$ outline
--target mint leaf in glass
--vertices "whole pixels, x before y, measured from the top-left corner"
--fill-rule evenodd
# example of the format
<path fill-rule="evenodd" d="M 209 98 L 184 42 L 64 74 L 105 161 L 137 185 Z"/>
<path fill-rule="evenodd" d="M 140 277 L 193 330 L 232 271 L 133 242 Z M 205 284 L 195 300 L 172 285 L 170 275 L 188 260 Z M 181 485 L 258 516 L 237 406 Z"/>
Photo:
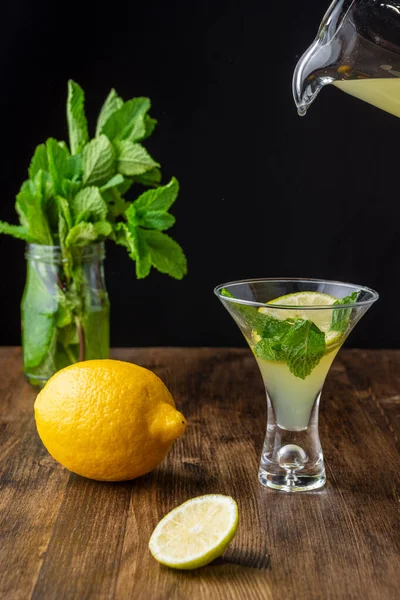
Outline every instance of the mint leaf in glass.
<path fill-rule="evenodd" d="M 262 327 L 264 319 L 262 314 L 258 312 L 258 310 L 256 307 L 234 302 L 229 303 L 234 307 L 237 314 L 245 319 L 245 322 L 249 324 L 255 332 L 259 333 L 258 332 Z M 233 299 L 234 297 L 225 287 L 221 291 L 221 295 Z"/>
<path fill-rule="evenodd" d="M 325 335 L 311 320 L 296 319 L 294 323 L 285 336 L 282 343 L 282 349 L 285 354 L 285 358 L 289 368 L 293 375 L 302 379 L 306 378 L 320 361 L 326 349 Z"/>
<path fill-rule="evenodd" d="M 281 347 L 274 338 L 265 338 L 256 343 L 254 347 L 254 352 L 257 357 L 264 360 L 273 361 L 283 360 L 282 352 Z"/>
<path fill-rule="evenodd" d="M 27 276 L 27 284 L 22 302 L 24 360 L 25 364 L 30 368 L 36 367 L 42 363 L 48 352 L 56 333 L 55 321 L 57 308 L 57 304 L 52 296 L 54 289 L 52 265 L 35 263 L 37 265 L 29 265 Z"/>
<path fill-rule="evenodd" d="M 333 331 L 345 332 L 347 328 L 349 323 L 352 310 L 350 307 L 346 309 L 334 310 L 332 312 L 332 320 L 330 329 Z M 342 305 L 351 304 L 355 302 L 358 296 L 358 292 L 353 292 L 352 294 L 340 299 L 333 303 L 333 306 L 337 306 Z"/>

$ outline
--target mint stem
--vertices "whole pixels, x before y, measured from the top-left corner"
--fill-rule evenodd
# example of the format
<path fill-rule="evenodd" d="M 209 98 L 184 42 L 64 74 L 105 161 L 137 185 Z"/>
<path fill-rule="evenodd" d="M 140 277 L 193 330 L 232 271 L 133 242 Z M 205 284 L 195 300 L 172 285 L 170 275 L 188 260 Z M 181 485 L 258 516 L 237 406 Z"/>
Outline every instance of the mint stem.
<path fill-rule="evenodd" d="M 84 332 L 81 321 L 78 319 L 76 320 L 79 345 L 79 362 L 84 361 L 85 359 L 85 347 Z"/>
<path fill-rule="evenodd" d="M 68 357 L 71 364 L 77 363 L 76 358 L 68 345 L 64 345 L 64 349 Z"/>

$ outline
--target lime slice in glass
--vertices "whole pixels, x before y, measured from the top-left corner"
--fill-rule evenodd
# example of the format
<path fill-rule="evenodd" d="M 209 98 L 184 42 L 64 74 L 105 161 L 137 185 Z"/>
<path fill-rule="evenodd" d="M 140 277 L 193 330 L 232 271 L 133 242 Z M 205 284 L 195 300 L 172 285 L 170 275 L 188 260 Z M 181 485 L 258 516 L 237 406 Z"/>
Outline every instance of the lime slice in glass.
<path fill-rule="evenodd" d="M 301 318 L 301 319 L 313 321 L 318 328 L 325 334 L 325 339 L 327 347 L 331 347 L 337 345 L 342 336 L 342 332 L 330 331 L 333 310 L 302 310 L 301 307 L 324 306 L 332 305 L 338 300 L 333 296 L 318 292 L 297 292 L 279 297 L 268 302 L 267 305 L 277 305 L 293 307 L 293 309 L 283 309 L 259 308 L 259 312 L 263 313 L 280 320 Z"/>

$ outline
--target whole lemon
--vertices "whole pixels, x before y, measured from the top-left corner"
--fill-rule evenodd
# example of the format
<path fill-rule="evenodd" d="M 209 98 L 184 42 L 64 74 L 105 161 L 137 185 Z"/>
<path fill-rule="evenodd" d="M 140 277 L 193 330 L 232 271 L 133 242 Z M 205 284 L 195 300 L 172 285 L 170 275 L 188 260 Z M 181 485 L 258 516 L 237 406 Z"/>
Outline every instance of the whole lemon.
<path fill-rule="evenodd" d="M 113 360 L 92 360 L 75 364 L 61 370 L 51 378 L 37 397 L 34 406 L 37 429 L 42 442 L 53 457 L 69 470 L 88 478 L 106 481 L 117 481 L 133 479 L 151 471 L 165 458 L 173 443 L 185 431 L 186 421 L 182 414 L 176 410 L 174 400 L 165 385 L 153 372 L 131 363 Z"/>

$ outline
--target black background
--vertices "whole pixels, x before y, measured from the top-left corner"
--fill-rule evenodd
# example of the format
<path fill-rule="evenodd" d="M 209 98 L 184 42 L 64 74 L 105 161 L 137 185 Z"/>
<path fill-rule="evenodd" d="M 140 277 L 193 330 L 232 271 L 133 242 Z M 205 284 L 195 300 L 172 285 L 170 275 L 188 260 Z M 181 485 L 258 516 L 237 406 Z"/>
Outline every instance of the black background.
<path fill-rule="evenodd" d="M 22 1 L 8 2 L 0 39 L 1 75 L 1 218 L 15 223 L 14 201 L 36 145 L 51 136 L 66 140 L 65 106 L 67 78 L 73 78 L 85 88 L 88 119 L 93 128 L 96 115 L 111 86 L 126 100 L 133 96 L 150 96 L 159 126 L 146 147 L 162 165 L 165 182 L 174 174 L 181 183 L 181 194 L 173 209 L 177 222 L 170 234 L 181 243 L 188 257 L 189 274 L 179 282 L 153 271 L 146 280 L 136 281 L 134 266 L 122 248 L 109 245 L 106 266 L 107 284 L 112 304 L 112 344 L 136 346 L 157 345 L 242 345 L 241 334 L 211 291 L 216 284 L 233 279 L 275 276 L 325 277 L 368 285 L 380 291 L 381 298 L 350 337 L 350 345 L 361 347 L 396 347 L 400 322 L 398 260 L 400 126 L 394 117 L 327 86 L 304 119 L 297 116 L 291 94 L 291 76 L 298 57 L 313 40 L 328 1 L 289 2 L 258 0 L 122 2 L 106 3 L 57 3 Z M 19 344 L 19 304 L 25 279 L 24 243 L 2 236 L 0 242 L 2 262 L 1 307 L 1 344 Z"/>

